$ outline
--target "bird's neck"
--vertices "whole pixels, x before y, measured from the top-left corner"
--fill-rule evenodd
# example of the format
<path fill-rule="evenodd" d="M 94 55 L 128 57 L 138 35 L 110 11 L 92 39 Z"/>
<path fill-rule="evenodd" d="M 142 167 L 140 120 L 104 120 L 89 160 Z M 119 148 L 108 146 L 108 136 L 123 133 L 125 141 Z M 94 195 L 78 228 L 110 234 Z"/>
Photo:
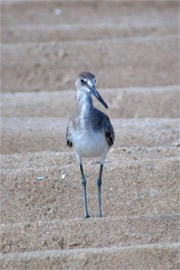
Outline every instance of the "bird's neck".
<path fill-rule="evenodd" d="M 93 105 L 93 101 L 90 93 L 82 91 L 78 91 L 77 94 L 77 106 L 79 111 L 83 112 L 87 112 L 94 107 Z"/>

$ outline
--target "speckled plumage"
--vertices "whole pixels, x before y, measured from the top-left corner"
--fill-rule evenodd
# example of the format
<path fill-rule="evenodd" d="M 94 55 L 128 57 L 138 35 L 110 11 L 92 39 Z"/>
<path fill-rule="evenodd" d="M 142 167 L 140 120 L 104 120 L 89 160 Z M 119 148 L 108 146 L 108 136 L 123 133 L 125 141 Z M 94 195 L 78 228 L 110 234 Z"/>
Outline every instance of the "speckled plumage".
<path fill-rule="evenodd" d="M 109 118 L 106 114 L 99 110 L 94 107 L 91 95 L 90 93 L 82 91 L 78 89 L 77 100 L 77 110 L 76 112 L 71 118 L 68 125 L 66 135 L 67 145 L 71 147 L 72 146 L 74 146 L 74 142 L 73 137 L 74 137 L 76 133 L 83 132 L 84 134 L 84 130 L 91 130 L 96 133 L 99 132 L 103 134 L 106 138 L 108 145 L 111 146 L 114 142 L 115 137 L 113 128 Z M 79 75 L 79 78 L 84 77 L 89 77 L 87 78 L 91 80 L 96 78 L 95 77 L 92 73 L 84 72 Z"/>
<path fill-rule="evenodd" d="M 76 82 L 77 92 L 77 109 L 75 114 L 71 118 L 68 124 L 66 135 L 67 146 L 73 147 L 80 166 L 83 181 L 82 182 L 84 191 L 84 195 L 85 217 L 90 217 L 87 210 L 86 191 L 86 181 L 83 170 L 82 163 L 82 157 L 100 157 L 101 166 L 98 180 L 99 208 L 99 212 L 98 216 L 101 216 L 101 181 L 103 166 L 106 156 L 111 146 L 113 145 L 115 138 L 114 130 L 109 118 L 106 114 L 99 110 L 94 107 L 93 102 L 91 95 L 92 93 L 107 109 L 108 107 L 98 92 L 95 87 L 96 80 L 95 76 L 91 73 L 87 72 L 82 72 L 79 76 Z"/>

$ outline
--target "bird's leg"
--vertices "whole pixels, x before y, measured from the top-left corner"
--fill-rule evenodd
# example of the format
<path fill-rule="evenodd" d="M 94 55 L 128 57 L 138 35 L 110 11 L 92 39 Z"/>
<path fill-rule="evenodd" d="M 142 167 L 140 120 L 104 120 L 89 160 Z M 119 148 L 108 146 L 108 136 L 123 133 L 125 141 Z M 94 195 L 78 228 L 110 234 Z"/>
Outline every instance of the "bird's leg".
<path fill-rule="evenodd" d="M 86 188 L 86 179 L 84 173 L 82 164 L 80 164 L 80 168 L 82 179 L 83 193 L 84 210 L 85 211 L 84 216 L 85 218 L 89 218 L 90 217 L 88 213 L 87 203 Z"/>
<path fill-rule="evenodd" d="M 99 174 L 97 182 L 98 192 L 98 217 L 102 217 L 101 202 L 101 193 L 102 179 L 103 165 L 102 163 L 100 166 L 100 169 Z"/>

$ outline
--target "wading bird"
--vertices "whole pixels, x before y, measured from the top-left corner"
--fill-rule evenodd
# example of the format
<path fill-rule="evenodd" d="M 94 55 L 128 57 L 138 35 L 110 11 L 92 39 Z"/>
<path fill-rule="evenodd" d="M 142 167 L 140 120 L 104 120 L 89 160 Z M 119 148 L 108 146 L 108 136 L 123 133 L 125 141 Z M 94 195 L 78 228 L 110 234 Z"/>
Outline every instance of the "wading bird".
<path fill-rule="evenodd" d="M 72 116 L 68 124 L 66 135 L 66 139 L 68 147 L 73 147 L 76 156 L 79 164 L 82 180 L 83 191 L 84 213 L 84 217 L 87 218 L 89 217 L 87 202 L 86 187 L 86 179 L 83 168 L 82 161 L 82 157 L 100 157 L 100 168 L 99 175 L 97 180 L 98 194 L 98 217 L 102 217 L 101 202 L 101 193 L 102 177 L 103 167 L 107 153 L 114 142 L 115 138 L 113 127 L 108 116 L 104 113 L 94 107 L 92 97 L 91 95 L 93 95 L 103 104 L 106 109 L 109 108 L 105 102 L 98 92 L 95 86 L 96 82 L 96 78 L 92 73 L 88 72 L 83 72 L 79 74 L 76 82 L 77 94 L 77 109 L 76 113 Z"/>

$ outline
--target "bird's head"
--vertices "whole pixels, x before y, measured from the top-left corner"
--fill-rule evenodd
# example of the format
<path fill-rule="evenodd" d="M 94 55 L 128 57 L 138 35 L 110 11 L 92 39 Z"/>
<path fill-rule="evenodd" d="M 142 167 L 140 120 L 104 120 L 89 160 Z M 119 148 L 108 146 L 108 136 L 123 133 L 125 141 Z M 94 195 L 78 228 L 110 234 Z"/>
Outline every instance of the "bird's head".
<path fill-rule="evenodd" d="M 96 83 L 96 78 L 92 73 L 88 72 L 84 72 L 80 73 L 76 82 L 76 84 L 77 90 L 83 92 L 88 93 L 93 95 L 103 104 L 105 108 L 108 108 L 108 106 L 98 92 L 95 85 Z"/>

